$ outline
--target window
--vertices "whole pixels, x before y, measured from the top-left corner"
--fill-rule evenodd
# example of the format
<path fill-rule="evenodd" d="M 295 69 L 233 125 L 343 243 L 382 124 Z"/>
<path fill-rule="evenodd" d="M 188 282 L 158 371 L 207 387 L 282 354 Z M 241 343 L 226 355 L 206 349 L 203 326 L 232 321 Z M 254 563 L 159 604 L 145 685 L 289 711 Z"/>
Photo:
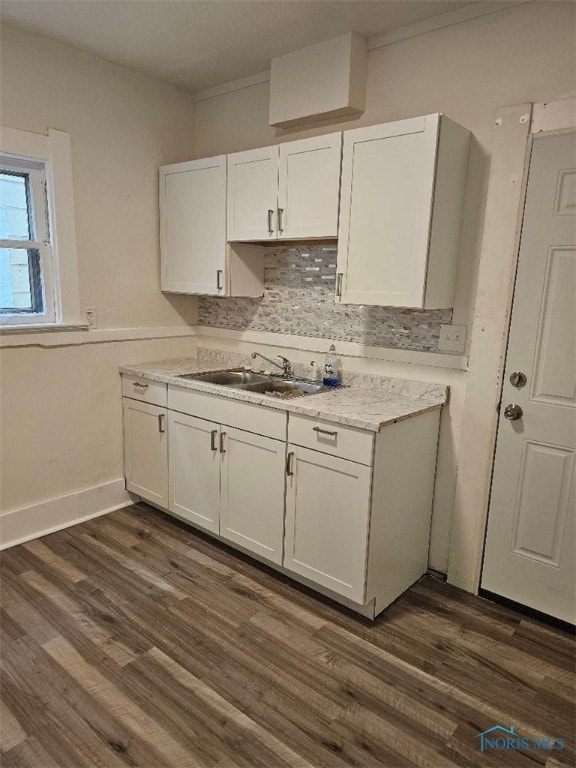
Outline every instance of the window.
<path fill-rule="evenodd" d="M 11 320 L 17 323 L 38 322 L 53 322 L 55 318 L 51 256 L 44 166 L 39 163 L 12 160 L 0 156 L 0 314 L 4 321 Z"/>
<path fill-rule="evenodd" d="M 70 137 L 65 133 L 52 130 L 45 136 L 2 127 L 0 137 L 0 326 L 7 328 L 80 324 L 80 319 L 70 149 Z"/>

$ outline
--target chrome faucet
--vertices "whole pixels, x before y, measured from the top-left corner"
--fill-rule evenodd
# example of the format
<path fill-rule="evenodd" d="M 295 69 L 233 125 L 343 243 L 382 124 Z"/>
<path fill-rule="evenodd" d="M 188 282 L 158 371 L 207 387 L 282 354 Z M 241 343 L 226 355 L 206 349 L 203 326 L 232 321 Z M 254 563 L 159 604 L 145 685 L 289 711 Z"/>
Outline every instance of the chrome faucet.
<path fill-rule="evenodd" d="M 284 379 L 289 379 L 293 378 L 293 371 L 292 364 L 289 359 L 280 355 L 276 355 L 283 361 L 282 364 L 278 363 L 259 353 L 253 352 L 251 355 L 253 359 L 259 357 L 271 364 L 279 368 L 283 371 L 282 375 Z"/>

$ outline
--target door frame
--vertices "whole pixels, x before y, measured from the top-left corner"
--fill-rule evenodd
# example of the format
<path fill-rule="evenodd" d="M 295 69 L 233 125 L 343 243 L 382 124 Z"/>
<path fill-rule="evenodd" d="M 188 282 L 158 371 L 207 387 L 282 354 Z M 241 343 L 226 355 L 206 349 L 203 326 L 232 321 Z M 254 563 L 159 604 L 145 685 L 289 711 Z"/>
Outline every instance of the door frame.
<path fill-rule="evenodd" d="M 572 97 L 535 105 L 527 103 L 499 109 L 495 117 L 494 141 L 488 191 L 469 359 L 469 368 L 463 417 L 448 571 L 448 583 L 477 594 L 479 590 L 493 470 L 503 377 L 507 348 L 532 144 L 535 135 L 562 133 L 575 128 L 576 98 Z"/>

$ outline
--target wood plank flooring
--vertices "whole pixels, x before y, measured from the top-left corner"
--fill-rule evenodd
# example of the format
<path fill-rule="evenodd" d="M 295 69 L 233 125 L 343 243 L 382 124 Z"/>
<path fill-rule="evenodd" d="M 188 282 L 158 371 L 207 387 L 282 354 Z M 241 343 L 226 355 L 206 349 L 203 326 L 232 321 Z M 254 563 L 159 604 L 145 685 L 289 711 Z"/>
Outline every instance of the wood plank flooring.
<path fill-rule="evenodd" d="M 262 768 L 452 766 L 574 766 L 574 639 L 570 635 L 425 577 L 373 623 L 361 619 L 142 504 L 2 552 L 1 631 L 2 688 L 1 743 L 3 768 L 193 768 Z M 564 750 L 523 749 L 480 752 L 478 733 L 499 723 L 526 738 L 564 738 Z"/>

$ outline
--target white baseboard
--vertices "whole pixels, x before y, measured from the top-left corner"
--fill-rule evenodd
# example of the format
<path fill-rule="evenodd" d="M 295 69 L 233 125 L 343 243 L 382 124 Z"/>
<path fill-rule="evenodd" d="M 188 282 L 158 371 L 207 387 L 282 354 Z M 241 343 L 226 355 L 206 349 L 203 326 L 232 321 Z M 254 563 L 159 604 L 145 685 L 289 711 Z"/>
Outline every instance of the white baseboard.
<path fill-rule="evenodd" d="M 133 499 L 126 490 L 124 479 L 120 479 L 102 485 L 69 494 L 68 495 L 16 510 L 10 511 L 0 515 L 0 550 L 34 539 L 108 513 L 133 503 Z"/>

